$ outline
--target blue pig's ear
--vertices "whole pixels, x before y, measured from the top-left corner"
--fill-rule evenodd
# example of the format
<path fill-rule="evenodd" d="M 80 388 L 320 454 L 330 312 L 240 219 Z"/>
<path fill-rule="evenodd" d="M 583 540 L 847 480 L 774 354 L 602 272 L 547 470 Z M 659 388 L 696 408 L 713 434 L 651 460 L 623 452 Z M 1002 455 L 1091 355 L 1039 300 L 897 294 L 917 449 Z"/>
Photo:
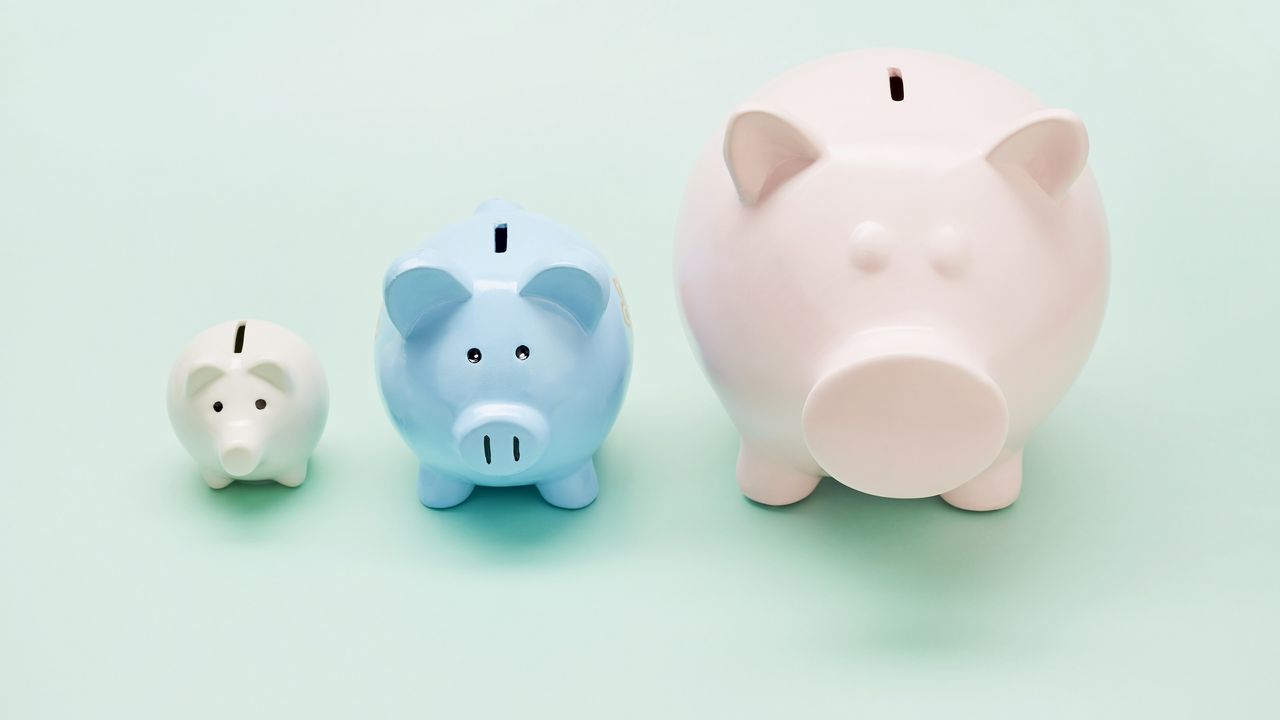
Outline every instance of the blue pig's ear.
<path fill-rule="evenodd" d="M 409 260 L 393 265 L 388 272 L 384 284 L 384 300 L 389 318 L 403 337 L 407 338 L 432 311 L 469 299 L 472 293 L 454 274 L 447 269 L 418 260 Z"/>
<path fill-rule="evenodd" d="M 568 261 L 553 264 L 537 272 L 521 285 L 520 294 L 525 297 L 544 300 L 559 306 L 569 313 L 588 334 L 593 333 L 609 302 L 610 288 L 607 272 L 596 263 L 589 261 L 584 262 Z"/>

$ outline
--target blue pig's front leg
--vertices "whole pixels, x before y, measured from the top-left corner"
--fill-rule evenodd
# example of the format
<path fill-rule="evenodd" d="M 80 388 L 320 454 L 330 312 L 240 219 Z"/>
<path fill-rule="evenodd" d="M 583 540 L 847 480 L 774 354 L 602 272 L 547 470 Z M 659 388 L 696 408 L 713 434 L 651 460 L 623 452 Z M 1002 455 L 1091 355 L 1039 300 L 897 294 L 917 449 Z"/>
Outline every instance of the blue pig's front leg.
<path fill-rule="evenodd" d="M 587 506 L 598 496 L 598 480 L 592 461 L 589 457 L 578 470 L 564 477 L 537 483 L 536 487 L 546 502 L 563 509 L 577 509 Z"/>
<path fill-rule="evenodd" d="M 418 479 L 418 497 L 424 506 L 434 509 L 446 509 L 457 505 L 467 499 L 474 489 L 474 484 L 469 482 L 441 475 L 429 469 L 425 465 L 420 467 Z"/>

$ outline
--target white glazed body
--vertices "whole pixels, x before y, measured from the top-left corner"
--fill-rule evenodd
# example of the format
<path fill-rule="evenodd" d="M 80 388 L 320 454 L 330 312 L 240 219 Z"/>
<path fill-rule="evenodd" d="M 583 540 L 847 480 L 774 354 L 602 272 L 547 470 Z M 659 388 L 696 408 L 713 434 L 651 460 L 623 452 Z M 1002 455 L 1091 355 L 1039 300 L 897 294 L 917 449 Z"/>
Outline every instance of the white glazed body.
<path fill-rule="evenodd" d="M 762 503 L 785 504 L 806 497 L 823 475 L 877 495 L 908 498 L 941 494 L 956 506 L 978 510 L 1001 508 L 1016 499 L 1021 480 L 1021 451 L 1031 432 L 1060 399 L 1084 363 L 1101 324 L 1108 282 L 1108 239 L 1100 198 L 1087 167 L 1056 198 L 1018 168 L 995 164 L 991 147 L 1045 107 L 1026 91 L 988 70 L 965 62 L 915 51 L 873 50 L 833 56 L 793 69 L 755 93 L 738 111 L 764 110 L 800 128 L 821 156 L 792 175 L 772 176 L 758 199 L 736 184 L 726 165 L 735 159 L 722 131 L 709 142 L 694 170 L 679 219 L 675 252 L 676 281 L 687 328 L 710 380 L 743 438 L 737 477 L 746 495 Z M 892 67 L 904 78 L 905 99 L 891 101 L 887 79 Z M 824 454 L 843 470 L 825 466 L 815 456 Z M 767 137 L 760 152 L 778 152 Z"/>
<path fill-rule="evenodd" d="M 171 372 L 167 392 L 168 411 L 176 436 L 198 464 L 203 477 L 211 487 L 222 488 L 234 481 L 252 482 L 273 481 L 294 487 L 305 480 L 309 459 L 319 441 L 327 418 L 329 397 L 326 379 L 318 358 L 304 340 L 285 328 L 262 320 L 228 321 L 201 332 L 183 349 Z M 236 352 L 236 338 L 240 325 L 245 327 L 240 352 Z M 265 407 L 256 407 L 260 399 Z"/>

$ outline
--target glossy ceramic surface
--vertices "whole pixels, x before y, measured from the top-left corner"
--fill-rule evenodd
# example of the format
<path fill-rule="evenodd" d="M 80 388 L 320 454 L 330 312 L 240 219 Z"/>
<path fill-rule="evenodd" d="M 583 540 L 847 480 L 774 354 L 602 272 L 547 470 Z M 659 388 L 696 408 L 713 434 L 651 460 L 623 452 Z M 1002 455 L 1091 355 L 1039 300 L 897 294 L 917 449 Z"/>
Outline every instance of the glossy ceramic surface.
<path fill-rule="evenodd" d="M 314 352 L 301 338 L 281 326 L 257 319 L 223 322 L 200 333 L 183 350 L 171 371 L 167 392 L 168 413 L 177 437 L 200 466 L 202 476 L 212 488 L 222 488 L 234 481 L 253 482 L 273 481 L 295 487 L 306 479 L 308 462 L 326 424 L 329 398 L 325 374 Z"/>
<path fill-rule="evenodd" d="M 390 265 L 384 284 L 385 310 L 377 333 L 376 352 L 379 385 L 392 421 L 420 460 L 418 495 L 424 506 L 446 508 L 464 501 L 475 486 L 536 485 L 544 500 L 563 508 L 580 508 L 594 500 L 599 486 L 591 458 L 612 427 L 623 401 L 631 366 L 631 330 L 620 286 L 603 257 L 575 232 L 505 201 L 495 200 L 483 204 L 472 217 L 447 229 Z"/>
<path fill-rule="evenodd" d="M 1108 236 L 1099 195 L 1087 166 L 1088 142 L 1083 123 L 1069 111 L 1047 108 L 1027 91 L 978 65 L 914 50 L 871 50 L 836 55 L 793 69 L 752 95 L 708 144 L 687 187 L 675 249 L 677 287 L 690 334 L 709 377 L 743 438 L 736 475 L 744 493 L 761 503 L 788 504 L 806 497 L 824 475 L 871 494 L 905 498 L 938 495 L 964 509 L 993 510 L 1015 501 L 1021 487 L 1021 451 L 1031 432 L 1061 397 L 1083 365 L 1100 326 L 1108 286 Z"/>

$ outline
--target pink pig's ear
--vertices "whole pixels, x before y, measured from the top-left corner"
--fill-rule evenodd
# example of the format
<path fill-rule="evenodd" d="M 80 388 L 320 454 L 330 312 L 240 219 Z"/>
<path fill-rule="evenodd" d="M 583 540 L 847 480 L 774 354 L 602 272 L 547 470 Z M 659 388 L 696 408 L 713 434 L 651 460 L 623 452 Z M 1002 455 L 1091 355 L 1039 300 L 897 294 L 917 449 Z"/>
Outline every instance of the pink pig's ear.
<path fill-rule="evenodd" d="M 1024 174 L 1029 177 L 1052 198 L 1060 198 L 1067 192 L 1083 170 L 1087 162 L 1089 143 L 1086 129 L 1079 117 L 1068 111 L 1055 109 L 1039 111 L 1022 119 L 1015 127 L 1002 133 L 986 155 L 987 161 L 998 168 L 1007 168 Z"/>
<path fill-rule="evenodd" d="M 261 360 L 253 365 L 249 370 L 250 373 L 263 379 L 287 395 L 292 389 L 292 379 L 287 370 L 280 364 L 272 360 Z"/>
<path fill-rule="evenodd" d="M 776 188 L 812 164 L 823 155 L 822 146 L 797 126 L 777 115 L 761 110 L 749 110 L 737 114 L 730 119 L 725 135 L 723 153 L 728 170 L 743 204 L 754 205 L 763 199 Z"/>

